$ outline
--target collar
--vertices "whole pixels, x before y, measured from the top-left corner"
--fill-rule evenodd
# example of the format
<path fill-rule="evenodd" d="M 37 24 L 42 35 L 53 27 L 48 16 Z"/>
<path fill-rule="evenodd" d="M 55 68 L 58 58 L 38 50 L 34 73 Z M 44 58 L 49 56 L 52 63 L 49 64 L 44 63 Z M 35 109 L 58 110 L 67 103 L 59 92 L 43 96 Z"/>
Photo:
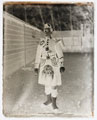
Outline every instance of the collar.
<path fill-rule="evenodd" d="M 46 39 L 52 39 L 52 36 L 47 36 L 46 34 Z"/>

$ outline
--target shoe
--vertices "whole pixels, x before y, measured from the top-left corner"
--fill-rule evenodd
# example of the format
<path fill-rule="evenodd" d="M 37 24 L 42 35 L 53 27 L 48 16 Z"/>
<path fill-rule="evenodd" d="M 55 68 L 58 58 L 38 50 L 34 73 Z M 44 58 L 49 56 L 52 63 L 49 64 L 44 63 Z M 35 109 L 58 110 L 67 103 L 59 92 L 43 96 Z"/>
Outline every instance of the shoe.
<path fill-rule="evenodd" d="M 52 112 L 56 114 L 58 114 L 63 113 L 58 109 L 53 109 L 53 111 Z"/>
<path fill-rule="evenodd" d="M 47 105 L 46 106 L 43 102 L 41 105 L 41 108 L 50 108 L 52 104 L 53 103 L 51 103 Z"/>
<path fill-rule="evenodd" d="M 47 104 L 46 106 L 43 102 L 41 105 L 41 108 L 46 108 L 47 106 Z"/>

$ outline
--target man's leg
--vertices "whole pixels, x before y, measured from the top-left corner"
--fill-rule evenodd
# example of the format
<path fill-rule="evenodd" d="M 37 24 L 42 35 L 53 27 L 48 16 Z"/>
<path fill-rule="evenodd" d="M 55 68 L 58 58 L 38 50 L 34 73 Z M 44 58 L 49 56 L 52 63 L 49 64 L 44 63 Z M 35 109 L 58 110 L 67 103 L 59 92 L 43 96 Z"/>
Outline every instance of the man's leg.
<path fill-rule="evenodd" d="M 53 109 L 58 109 L 56 102 L 57 97 L 58 93 L 57 90 L 57 86 L 53 86 L 52 89 L 51 95 L 52 99 L 52 105 Z"/>
<path fill-rule="evenodd" d="M 45 93 L 47 97 L 47 99 L 44 103 L 45 105 L 49 105 L 52 101 L 51 96 L 51 87 L 49 86 L 45 86 Z"/>

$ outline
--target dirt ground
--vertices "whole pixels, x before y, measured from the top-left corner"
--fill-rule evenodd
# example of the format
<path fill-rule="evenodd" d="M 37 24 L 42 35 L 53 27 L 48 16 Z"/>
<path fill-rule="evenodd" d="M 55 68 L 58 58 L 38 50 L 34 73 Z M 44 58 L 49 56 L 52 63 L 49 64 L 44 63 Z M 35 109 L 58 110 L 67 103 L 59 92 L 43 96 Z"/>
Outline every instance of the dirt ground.
<path fill-rule="evenodd" d="M 45 109 L 41 108 L 41 104 L 46 100 L 46 97 L 44 93 L 44 87 L 38 84 L 37 82 L 38 77 L 39 76 L 35 75 L 33 68 L 33 63 L 32 63 L 26 67 L 19 70 L 15 73 L 4 80 L 4 85 L 3 102 L 4 108 L 3 110 L 5 115 L 8 116 L 55 116 L 68 116 L 66 117 L 75 116 L 91 116 L 93 112 L 93 54 L 89 54 L 85 53 L 84 54 L 80 53 L 67 53 L 69 54 L 64 54 L 64 65 L 66 69 L 66 70 L 62 75 L 62 86 L 59 87 L 58 92 L 57 104 L 61 112 L 61 114 L 55 114 L 49 109 Z"/>

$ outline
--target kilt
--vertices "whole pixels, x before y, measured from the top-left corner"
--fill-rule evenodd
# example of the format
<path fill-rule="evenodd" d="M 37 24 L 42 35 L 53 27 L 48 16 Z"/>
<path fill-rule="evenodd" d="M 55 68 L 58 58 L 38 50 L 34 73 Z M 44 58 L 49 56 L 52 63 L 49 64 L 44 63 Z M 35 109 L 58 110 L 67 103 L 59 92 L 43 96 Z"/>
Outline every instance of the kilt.
<path fill-rule="evenodd" d="M 61 79 L 60 66 L 58 62 L 57 61 L 57 65 L 53 65 L 52 60 L 50 59 L 46 59 L 48 60 L 45 60 L 44 64 L 40 64 L 39 74 L 38 81 L 39 84 L 47 86 L 60 86 L 62 83 Z"/>

